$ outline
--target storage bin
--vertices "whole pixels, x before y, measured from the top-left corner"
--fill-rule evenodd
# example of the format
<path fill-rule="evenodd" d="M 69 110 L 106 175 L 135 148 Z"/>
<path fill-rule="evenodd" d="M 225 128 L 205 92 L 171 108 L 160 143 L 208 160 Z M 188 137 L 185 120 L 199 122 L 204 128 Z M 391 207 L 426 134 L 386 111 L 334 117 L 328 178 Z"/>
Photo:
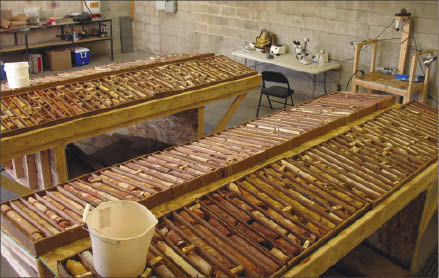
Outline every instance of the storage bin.
<path fill-rule="evenodd" d="M 73 58 L 74 64 L 75 66 L 79 66 L 86 65 L 90 63 L 90 52 L 88 48 L 82 47 L 75 47 L 72 54 L 73 54 Z"/>

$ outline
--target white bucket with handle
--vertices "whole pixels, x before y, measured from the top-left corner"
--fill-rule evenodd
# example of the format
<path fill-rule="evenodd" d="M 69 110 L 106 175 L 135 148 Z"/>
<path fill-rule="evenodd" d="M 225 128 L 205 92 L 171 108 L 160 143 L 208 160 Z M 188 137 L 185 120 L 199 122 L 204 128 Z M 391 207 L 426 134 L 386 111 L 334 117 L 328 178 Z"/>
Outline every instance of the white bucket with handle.
<path fill-rule="evenodd" d="M 111 201 L 103 203 L 91 211 L 89 211 L 89 204 L 84 211 L 83 220 L 87 225 L 91 237 L 93 256 L 93 260 L 96 270 L 101 277 L 135 277 L 141 274 L 146 266 L 146 260 L 147 254 L 157 221 L 154 215 L 145 207 L 135 202 L 131 201 L 122 200 L 120 201 Z"/>
<path fill-rule="evenodd" d="M 29 74 L 29 63 L 27 62 L 15 62 L 13 63 L 5 63 L 4 65 L 4 69 L 6 73 L 7 77 L 8 85 L 10 89 L 26 87 L 30 85 Z"/>

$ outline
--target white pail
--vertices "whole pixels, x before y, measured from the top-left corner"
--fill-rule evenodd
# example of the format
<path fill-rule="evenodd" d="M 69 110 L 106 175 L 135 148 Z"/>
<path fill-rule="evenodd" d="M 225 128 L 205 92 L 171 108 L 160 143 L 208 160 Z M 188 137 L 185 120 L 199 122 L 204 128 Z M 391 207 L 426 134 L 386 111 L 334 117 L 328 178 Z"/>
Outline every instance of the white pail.
<path fill-rule="evenodd" d="M 145 207 L 135 202 L 123 200 L 119 201 L 110 201 L 101 204 L 89 213 L 87 208 L 84 212 L 84 219 L 88 227 L 92 243 L 93 260 L 96 270 L 101 277 L 136 277 L 142 273 L 146 265 L 147 252 L 154 232 L 154 229 L 158 221 L 152 213 Z"/>
<path fill-rule="evenodd" d="M 4 65 L 4 69 L 6 73 L 9 88 L 13 89 L 14 88 L 19 88 L 26 87 L 30 85 L 29 74 L 29 66 L 28 62 L 17 62 L 13 63 L 5 63 Z"/>

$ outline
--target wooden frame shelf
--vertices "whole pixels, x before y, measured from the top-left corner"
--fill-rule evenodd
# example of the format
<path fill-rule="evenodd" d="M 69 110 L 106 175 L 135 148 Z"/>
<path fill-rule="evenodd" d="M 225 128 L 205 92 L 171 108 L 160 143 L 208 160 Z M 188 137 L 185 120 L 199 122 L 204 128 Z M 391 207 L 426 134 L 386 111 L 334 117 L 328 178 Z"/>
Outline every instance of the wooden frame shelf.
<path fill-rule="evenodd" d="M 110 40 L 111 60 L 114 58 L 113 49 L 112 23 L 112 19 L 97 19 L 86 23 L 72 22 L 46 26 L 47 27 L 39 26 L 30 26 L 22 29 L 12 30 L 2 29 L 1 34 L 13 33 L 15 40 L 15 45 L 8 46 L 4 46 L 0 47 L 0 54 L 7 54 L 16 52 L 20 52 L 25 51 L 27 56 L 30 50 L 34 49 L 47 48 L 61 46 L 71 46 L 78 45 L 84 43 L 100 41 Z M 81 25 L 86 26 L 90 24 L 103 24 L 108 21 L 110 25 L 109 35 L 102 37 L 92 37 L 77 41 L 73 41 L 73 39 L 68 41 L 62 40 L 51 40 L 42 42 L 34 43 L 28 43 L 28 33 L 37 30 L 43 30 L 57 27 L 61 28 L 61 33 L 64 34 L 64 27 L 69 26 L 72 28 L 77 25 Z M 21 44 L 18 44 L 17 37 L 17 33 L 24 33 L 24 37 L 25 43 Z"/>

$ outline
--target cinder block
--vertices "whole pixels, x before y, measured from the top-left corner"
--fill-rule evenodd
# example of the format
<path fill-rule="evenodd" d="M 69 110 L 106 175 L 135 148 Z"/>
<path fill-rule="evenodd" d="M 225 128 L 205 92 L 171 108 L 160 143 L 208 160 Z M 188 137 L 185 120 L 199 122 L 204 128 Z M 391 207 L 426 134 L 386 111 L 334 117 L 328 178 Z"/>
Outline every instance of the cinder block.
<path fill-rule="evenodd" d="M 235 1 L 215 1 L 213 2 L 217 5 L 224 6 L 234 6 L 236 5 Z"/>
<path fill-rule="evenodd" d="M 254 42 L 256 38 L 259 34 L 259 32 L 252 31 L 240 29 L 236 29 L 235 32 L 235 37 L 240 40 L 248 42 Z"/>
<path fill-rule="evenodd" d="M 235 29 L 233 28 L 228 27 L 224 26 L 221 26 L 221 32 L 220 34 L 227 37 L 234 37 L 235 35 Z"/>
<path fill-rule="evenodd" d="M 304 22 L 304 21 L 303 17 L 290 15 L 287 15 L 286 18 L 285 24 L 288 26 L 303 26 Z"/>
<path fill-rule="evenodd" d="M 197 2 L 197 4 L 196 2 L 194 6 L 193 4 L 193 9 L 191 9 L 195 12 L 204 13 L 208 13 L 208 10 L 209 4 L 205 4 L 200 2 Z"/>
<path fill-rule="evenodd" d="M 212 15 L 207 14 L 195 13 L 194 15 L 194 19 L 196 23 L 213 24 L 214 24 L 214 16 Z"/>
<path fill-rule="evenodd" d="M 210 34 L 214 34 L 216 35 L 221 33 L 221 26 L 215 25 L 208 25 L 208 33 Z"/>
<path fill-rule="evenodd" d="M 286 20 L 286 18 L 285 14 L 282 14 L 275 11 L 270 10 L 268 13 L 268 17 L 267 19 L 269 23 L 280 24 L 284 25 Z"/>
<path fill-rule="evenodd" d="M 326 3 L 327 7 L 341 9 L 346 9 L 348 6 L 348 2 L 350 1 L 326 1 Z"/>
<path fill-rule="evenodd" d="M 243 8 L 237 8 L 237 17 L 245 19 L 250 19 L 251 11 L 251 9 Z"/>
<path fill-rule="evenodd" d="M 438 35 L 438 29 L 437 27 L 438 21 L 437 17 L 436 19 L 428 18 L 415 18 L 414 29 L 415 33 L 434 34 Z"/>
<path fill-rule="evenodd" d="M 369 26 L 366 26 L 361 24 L 357 24 L 349 23 L 350 24 L 346 24 L 346 34 L 349 35 L 355 35 L 360 37 L 364 37 L 365 39 L 369 37 Z"/>
<path fill-rule="evenodd" d="M 207 33 L 208 29 L 208 25 L 206 24 L 199 23 L 195 23 L 194 26 L 194 31 L 196 32 Z"/>
<path fill-rule="evenodd" d="M 244 20 L 244 29 L 252 31 L 258 31 L 260 30 L 259 23 L 256 21 Z"/>
<path fill-rule="evenodd" d="M 159 25 L 159 16 L 150 16 L 150 24 L 157 25 Z"/>
<path fill-rule="evenodd" d="M 239 29 L 243 29 L 243 27 L 244 19 L 238 18 L 230 18 L 228 19 L 229 21 L 229 25 L 227 26 L 232 27 Z"/>
<path fill-rule="evenodd" d="M 221 7 L 216 5 L 210 4 L 209 4 L 207 8 L 208 9 L 208 13 L 214 15 L 220 15 L 221 11 Z"/>
<path fill-rule="evenodd" d="M 328 19 L 335 19 L 341 21 L 343 21 L 343 18 L 337 18 L 336 10 L 337 10 L 336 8 L 324 7 L 318 7 L 319 16 Z"/>
<path fill-rule="evenodd" d="M 229 22 L 229 18 L 221 16 L 215 16 L 215 21 L 214 19 L 215 25 L 224 26 L 228 26 Z"/>
<path fill-rule="evenodd" d="M 260 22 L 264 22 L 277 23 L 275 22 L 270 20 L 269 22 L 268 17 L 268 13 L 266 10 L 258 9 L 253 9 L 251 10 L 250 19 L 252 20 Z"/>
<path fill-rule="evenodd" d="M 221 14 L 222 16 L 233 17 L 236 15 L 236 8 L 234 7 L 227 7 L 223 6 L 222 8 L 221 6 Z"/>

